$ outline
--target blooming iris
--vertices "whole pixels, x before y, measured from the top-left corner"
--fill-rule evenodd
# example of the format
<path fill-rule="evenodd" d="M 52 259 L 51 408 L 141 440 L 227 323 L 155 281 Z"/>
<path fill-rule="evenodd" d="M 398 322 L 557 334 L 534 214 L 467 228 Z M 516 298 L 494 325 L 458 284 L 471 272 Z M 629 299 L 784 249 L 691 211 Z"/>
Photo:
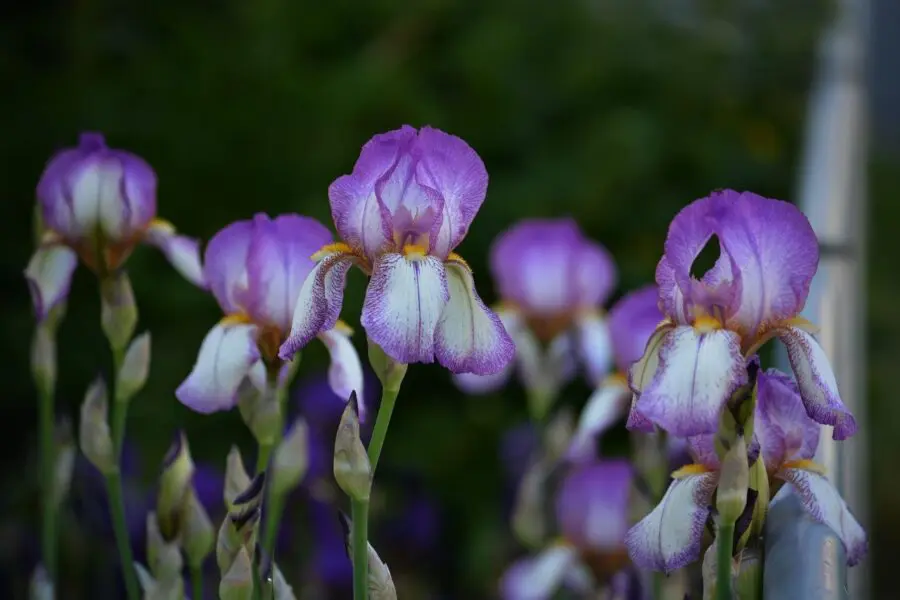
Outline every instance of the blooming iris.
<path fill-rule="evenodd" d="M 585 238 L 576 223 L 570 219 L 536 219 L 523 221 L 509 229 L 496 240 L 491 252 L 491 269 L 502 303 L 498 313 L 516 344 L 518 370 L 528 390 L 553 394 L 575 373 L 576 356 L 584 366 L 591 384 L 597 386 L 608 372 L 612 356 L 608 329 L 600 310 L 616 282 L 616 271 L 612 258 L 602 246 Z M 504 384 L 513 370 L 511 366 L 492 377 L 458 377 L 457 382 L 464 390 L 474 393 L 490 391 Z"/>
<path fill-rule="evenodd" d="M 757 406 L 754 424 L 754 446 L 761 452 L 769 480 L 770 490 L 774 493 L 788 482 L 811 518 L 832 527 L 846 547 L 848 565 L 857 564 L 867 550 L 866 534 L 834 487 L 824 475 L 823 468 L 812 462 L 819 439 L 821 426 L 807 416 L 797 384 L 789 376 L 774 370 L 759 374 L 757 382 Z M 714 434 L 704 434 L 687 439 L 695 463 L 673 473 L 673 481 L 660 502 L 649 514 L 629 531 L 626 541 L 631 558 L 637 566 L 667 572 L 683 567 L 699 557 L 704 529 L 710 516 L 710 507 L 718 479 L 719 461 L 714 448 Z"/>
<path fill-rule="evenodd" d="M 337 178 L 328 189 L 333 219 L 343 243 L 327 244 L 312 256 L 316 264 L 299 291 L 290 336 L 280 349 L 281 358 L 288 359 L 318 333 L 333 327 L 339 315 L 349 266 L 355 265 L 371 276 L 360 320 L 370 339 L 401 364 L 438 361 L 453 372 L 496 373 L 513 358 L 514 346 L 498 317 L 484 305 L 476 291 L 470 268 L 453 250 L 462 241 L 485 196 L 488 177 L 481 159 L 463 140 L 427 126 L 418 131 L 408 125 L 400 129 L 376 136 L 366 143 L 351 174 Z"/>
<path fill-rule="evenodd" d="M 632 427 L 652 430 L 652 422 L 677 437 L 713 432 L 717 428 L 721 407 L 737 388 L 747 383 L 747 361 L 762 344 L 776 336 L 785 344 L 807 414 L 817 422 L 834 426 L 833 439 L 845 439 L 856 431 L 856 422 L 841 401 L 836 381 L 827 357 L 811 333 L 812 325 L 798 316 L 805 303 L 811 280 L 818 265 L 818 246 L 814 232 L 804 215 L 793 204 L 729 190 L 716 192 L 685 207 L 670 224 L 664 255 L 657 266 L 656 279 L 660 289 L 659 301 L 667 319 L 652 336 L 642 359 L 631 367 L 630 383 L 637 396 L 630 420 Z M 713 267 L 698 280 L 691 275 L 691 266 L 711 237 L 717 236 L 721 254 Z"/>
<path fill-rule="evenodd" d="M 259 389 L 265 388 L 267 375 L 277 375 L 284 366 L 277 354 L 279 347 L 286 339 L 299 290 L 305 278 L 316 265 L 310 258 L 314 250 L 331 241 L 331 233 L 317 220 L 297 215 L 282 215 L 272 220 L 264 214 L 258 214 L 251 220 L 238 221 L 224 228 L 211 239 L 205 251 L 203 273 L 210 290 L 226 316 L 205 336 L 192 372 L 176 391 L 177 398 L 195 411 L 206 413 L 232 408 L 236 403 L 240 385 L 247 377 Z M 349 339 L 349 327 L 335 320 L 331 328 L 318 333 L 332 355 L 328 381 L 336 394 L 345 399 L 355 390 L 362 395 L 362 367 L 358 356 Z"/>
<path fill-rule="evenodd" d="M 56 305 L 65 300 L 79 258 L 91 269 L 101 275 L 114 271 L 122 265 L 138 242 L 144 241 L 158 247 L 180 273 L 195 284 L 203 284 L 198 241 L 174 234 L 173 225 L 156 218 L 156 175 L 148 163 L 130 152 L 107 147 L 103 135 L 96 133 L 82 133 L 77 147 L 61 151 L 50 160 L 37 186 L 37 196 L 45 230 L 39 247 L 27 266 L 26 275 L 38 321 L 43 320 Z"/>

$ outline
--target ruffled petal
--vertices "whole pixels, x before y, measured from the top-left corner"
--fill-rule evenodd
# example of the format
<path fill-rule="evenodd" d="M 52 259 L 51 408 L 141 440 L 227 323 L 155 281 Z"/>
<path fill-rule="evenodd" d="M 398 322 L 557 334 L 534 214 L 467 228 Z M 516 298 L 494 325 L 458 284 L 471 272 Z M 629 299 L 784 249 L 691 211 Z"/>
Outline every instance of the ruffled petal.
<path fill-rule="evenodd" d="M 723 329 L 701 332 L 689 326 L 679 326 L 667 334 L 659 352 L 659 365 L 651 383 L 640 394 L 636 407 L 639 412 L 672 435 L 687 436 L 717 431 L 721 407 L 736 389 L 747 382 L 747 373 L 737 334 Z"/>
<path fill-rule="evenodd" d="M 499 317 L 485 305 L 477 293 L 471 271 L 465 263 L 451 259 L 445 265 L 449 300 L 444 307 L 435 332 L 435 351 L 438 361 L 453 373 L 472 373 L 478 375 L 491 375 L 503 372 L 512 362 L 515 355 L 515 346 Z"/>
<path fill-rule="evenodd" d="M 501 584 L 501 597 L 505 600 L 549 600 L 559 588 L 566 577 L 569 570 L 579 562 L 577 551 L 572 547 L 564 545 L 556 545 L 545 550 L 536 556 L 522 559 L 513 564 L 502 577 Z"/>
<path fill-rule="evenodd" d="M 783 469 L 777 476 L 792 484 L 806 510 L 813 519 L 832 528 L 845 545 L 848 565 L 855 566 L 869 550 L 866 532 L 858 522 L 837 490 L 827 478 L 817 473 L 800 469 Z"/>
<path fill-rule="evenodd" d="M 31 297 L 36 317 L 39 323 L 46 318 L 52 309 L 67 298 L 70 288 L 72 277 L 78 262 L 77 256 L 74 251 L 64 245 L 40 246 L 29 261 L 24 273 Z"/>
<path fill-rule="evenodd" d="M 857 429 L 856 420 L 841 400 L 837 383 L 829 361 L 823 349 L 812 335 L 796 327 L 788 327 L 778 331 L 779 338 L 786 347 L 790 363 L 797 380 L 800 394 L 807 413 L 817 423 L 834 426 L 833 439 L 843 440 L 853 435 Z"/>
<path fill-rule="evenodd" d="M 584 314 L 575 321 L 575 337 L 580 358 L 584 365 L 590 386 L 597 387 L 610 372 L 613 361 L 613 347 L 607 320 L 595 312 Z"/>
<path fill-rule="evenodd" d="M 489 375 L 477 375 L 473 373 L 461 373 L 452 375 L 454 382 L 464 393 L 475 395 L 490 393 L 503 387 L 508 381 L 516 367 L 517 360 L 510 360 L 499 372 Z M 520 335 L 528 333 L 522 331 L 523 324 L 520 315 L 514 310 L 501 307 L 494 311 L 497 317 L 512 340 L 516 347 L 516 354 L 517 358 Z"/>
<path fill-rule="evenodd" d="M 361 319 L 361 323 L 370 339 L 383 349 L 388 356 L 403 364 L 433 362 L 435 350 L 435 333 L 439 319 L 449 298 L 447 278 L 443 263 L 435 257 L 419 255 L 409 257 L 393 253 L 382 255 L 376 263 L 367 289 Z"/>
<path fill-rule="evenodd" d="M 673 480 L 659 504 L 645 517 L 627 532 L 625 543 L 632 561 L 639 567 L 669 573 L 685 566 L 699 557 L 704 529 L 710 512 L 710 504 L 718 475 L 711 473 Z"/>
<path fill-rule="evenodd" d="M 355 390 L 358 399 L 359 417 L 361 421 L 365 421 L 365 413 L 364 380 L 362 364 L 359 356 L 350 339 L 350 332 L 339 326 L 318 334 L 319 337 L 329 350 L 331 361 L 328 373 L 329 385 L 336 395 L 346 401 Z"/>
<path fill-rule="evenodd" d="M 202 342 L 195 365 L 187 378 L 177 389 L 175 394 L 178 400 L 193 410 L 202 413 L 210 413 L 232 408 L 236 403 L 239 388 L 260 356 L 256 341 L 257 328 L 253 325 L 239 324 L 219 324 L 209 332 Z"/>
<path fill-rule="evenodd" d="M 595 457 L 596 451 L 596 441 L 599 435 L 614 425 L 623 415 L 631 394 L 625 382 L 620 377 L 611 377 L 606 380 L 590 397 L 582 411 L 575 431 L 570 442 L 566 456 L 569 461 L 586 461 Z"/>
<path fill-rule="evenodd" d="M 145 237 L 146 241 L 160 249 L 175 269 L 190 282 L 202 288 L 206 288 L 200 256 L 199 243 L 196 239 L 176 234 L 174 227 L 169 223 L 159 220 L 154 220 L 146 230 Z"/>
<path fill-rule="evenodd" d="M 664 318 L 659 308 L 659 289 L 651 284 L 625 295 L 611 308 L 607 319 L 616 364 L 621 372 L 627 372 L 630 367 L 642 357 L 648 341 Z"/>
<path fill-rule="evenodd" d="M 628 461 L 620 459 L 596 462 L 579 466 L 568 473 L 562 483 L 556 498 L 556 517 L 563 536 L 568 541 L 582 550 L 613 552 L 622 548 L 629 523 L 629 513 L 633 476 L 633 470 Z"/>
<path fill-rule="evenodd" d="M 253 221 L 243 220 L 228 225 L 215 234 L 208 242 L 204 254 L 203 274 L 207 285 L 225 314 L 234 314 L 246 311 L 243 301 L 249 287 L 247 268 L 247 257 L 250 244 L 253 238 Z"/>
<path fill-rule="evenodd" d="M 821 426 L 808 416 L 800 396 L 797 384 L 791 377 L 774 369 L 769 369 L 764 373 L 760 373 L 757 380 L 757 407 L 754 425 L 754 434 L 760 445 L 765 463 L 769 472 L 773 472 L 786 462 L 792 460 L 811 460 L 815 455 L 819 441 Z"/>

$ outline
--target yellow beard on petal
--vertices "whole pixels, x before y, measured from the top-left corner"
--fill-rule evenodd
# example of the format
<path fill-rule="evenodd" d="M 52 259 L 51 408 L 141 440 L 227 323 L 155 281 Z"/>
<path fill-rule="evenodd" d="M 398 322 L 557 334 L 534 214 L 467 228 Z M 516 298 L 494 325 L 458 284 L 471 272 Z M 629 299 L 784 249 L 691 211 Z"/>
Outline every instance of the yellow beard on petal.
<path fill-rule="evenodd" d="M 670 476 L 674 479 L 681 479 L 690 476 L 701 475 L 707 473 L 713 472 L 713 469 L 701 464 L 689 464 L 673 472 Z"/>

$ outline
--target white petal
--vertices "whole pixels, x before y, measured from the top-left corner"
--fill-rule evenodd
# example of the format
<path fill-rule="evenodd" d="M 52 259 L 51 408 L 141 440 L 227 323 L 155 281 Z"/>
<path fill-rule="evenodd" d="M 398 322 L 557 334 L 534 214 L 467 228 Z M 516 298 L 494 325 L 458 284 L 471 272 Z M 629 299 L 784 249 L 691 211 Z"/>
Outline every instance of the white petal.
<path fill-rule="evenodd" d="M 535 336 L 526 330 L 516 340 L 518 361 L 522 380 L 525 387 L 530 393 L 545 396 L 550 398 L 555 397 L 560 390 L 575 375 L 576 367 L 574 345 L 571 335 L 563 332 L 551 341 L 548 348 L 544 351 Z"/>
<path fill-rule="evenodd" d="M 29 287 L 36 316 L 38 321 L 43 321 L 55 306 L 66 299 L 69 292 L 72 276 L 77 265 L 77 254 L 66 246 L 58 245 L 40 247 L 30 259 L 24 273 Z"/>
<path fill-rule="evenodd" d="M 357 392 L 360 422 L 365 420 L 365 405 L 363 387 L 363 370 L 360 358 L 351 341 L 349 332 L 339 326 L 319 334 L 319 337 L 326 346 L 330 354 L 331 362 L 328 373 L 329 385 L 336 395 L 343 399 L 349 399 L 352 392 Z"/>
<path fill-rule="evenodd" d="M 549 600 L 567 576 L 570 569 L 578 563 L 578 555 L 574 548 L 562 545 L 556 545 L 545 550 L 536 556 L 519 560 L 510 567 L 504 575 L 501 582 L 501 595 L 504 600 Z"/>
<path fill-rule="evenodd" d="M 576 336 L 580 358 L 583 362 L 588 376 L 589 382 L 592 387 L 597 387 L 610 372 L 613 362 L 613 347 L 607 320 L 596 313 L 587 313 L 578 319 L 576 323 Z"/>
<path fill-rule="evenodd" d="M 129 207 L 121 192 L 122 166 L 118 161 L 112 160 L 92 162 L 78 173 L 72 183 L 71 198 L 75 222 L 82 233 L 89 234 L 92 229 L 99 225 L 107 236 L 116 240 L 124 238 L 129 222 Z"/>
<path fill-rule="evenodd" d="M 232 408 L 237 403 L 237 392 L 242 382 L 260 356 L 256 342 L 257 326 L 242 324 L 219 324 L 210 331 L 202 342 L 195 365 L 188 377 L 176 391 L 176 396 L 181 402 L 197 412 L 208 413 Z"/>
<path fill-rule="evenodd" d="M 621 378 L 609 378 L 591 395 L 582 411 L 574 434 L 567 451 L 567 459 L 574 461 L 586 461 L 595 458 L 596 450 L 595 443 L 598 435 L 607 430 L 621 418 L 630 397 L 630 392 L 627 386 Z"/>
<path fill-rule="evenodd" d="M 515 369 L 517 360 L 512 360 L 500 371 L 491 375 L 478 375 L 471 373 L 460 373 L 453 376 L 454 383 L 465 393 L 474 395 L 485 394 L 498 390 L 506 384 Z M 518 359 L 519 336 L 521 335 L 523 326 L 519 313 L 514 310 L 500 307 L 496 310 L 496 314 L 516 346 L 516 358 Z"/>
<path fill-rule="evenodd" d="M 172 265 L 185 279 L 202 288 L 206 287 L 204 279 L 199 247 L 199 242 L 195 239 L 175 234 L 175 230 L 169 223 L 159 220 L 154 220 L 146 230 L 145 239 L 148 243 L 160 249 Z"/>

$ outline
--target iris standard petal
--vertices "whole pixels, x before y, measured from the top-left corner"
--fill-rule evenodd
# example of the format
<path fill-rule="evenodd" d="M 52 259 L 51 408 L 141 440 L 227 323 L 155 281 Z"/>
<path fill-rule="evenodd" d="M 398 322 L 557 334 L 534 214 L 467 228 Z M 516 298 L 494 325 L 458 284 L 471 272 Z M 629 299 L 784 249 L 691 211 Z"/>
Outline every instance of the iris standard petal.
<path fill-rule="evenodd" d="M 36 317 L 39 322 L 43 321 L 54 307 L 67 298 L 70 288 L 71 280 L 78 261 L 77 256 L 74 251 L 63 245 L 40 246 L 30 260 L 24 272 L 30 293 Z"/>
<path fill-rule="evenodd" d="M 203 274 L 203 269 L 200 258 L 199 242 L 195 239 L 184 236 L 177 235 L 173 226 L 165 221 L 154 220 L 146 230 L 145 239 L 148 243 L 160 249 L 175 269 L 186 279 L 201 288 L 205 288 L 206 284 Z"/>
<path fill-rule="evenodd" d="M 626 460 L 608 460 L 578 466 L 566 475 L 557 494 L 555 510 L 558 523 L 564 538 L 581 550 L 614 551 L 623 547 L 628 523 L 633 474 L 632 468 Z"/>
<path fill-rule="evenodd" d="M 361 319 L 361 323 L 370 339 L 381 347 L 389 357 L 404 364 L 433 362 L 435 353 L 435 333 L 440 317 L 449 298 L 447 278 L 443 263 L 435 257 L 419 254 L 409 256 L 390 253 L 381 256 L 376 263 L 367 289 Z"/>
<path fill-rule="evenodd" d="M 245 312 L 244 300 L 249 286 L 247 267 L 247 256 L 253 236 L 254 223 L 248 219 L 229 224 L 214 235 L 209 241 L 205 249 L 203 270 L 206 283 L 225 314 L 235 314 Z"/>
<path fill-rule="evenodd" d="M 814 520 L 832 528 L 845 545 L 848 565 L 852 566 L 857 564 L 867 552 L 868 548 L 867 536 L 865 531 L 853 515 L 838 491 L 826 477 L 817 473 L 800 469 L 784 469 L 777 476 L 791 483 L 805 509 Z"/>
<path fill-rule="evenodd" d="M 808 415 L 818 423 L 834 426 L 833 439 L 842 440 L 853 435 L 858 428 L 855 419 L 841 400 L 837 383 L 828 358 L 816 339 L 809 333 L 797 327 L 788 327 L 778 330 L 778 337 L 786 347 L 790 363 L 797 380 L 800 395 Z"/>
<path fill-rule="evenodd" d="M 579 356 L 587 374 L 589 383 L 593 387 L 597 387 L 610 372 L 613 362 L 613 345 L 607 320 L 595 311 L 582 314 L 576 321 L 574 335 L 577 344 Z"/>
<path fill-rule="evenodd" d="M 335 394 L 345 401 L 350 398 L 351 393 L 355 391 L 358 399 L 359 417 L 361 421 L 365 421 L 365 409 L 366 405 L 363 387 L 364 381 L 362 364 L 359 356 L 350 339 L 351 332 L 340 325 L 319 334 L 319 337 L 326 346 L 329 352 L 331 361 L 328 373 L 328 379 L 330 387 Z"/>
<path fill-rule="evenodd" d="M 740 347 L 740 338 L 733 332 L 721 329 L 702 332 L 690 326 L 678 326 L 666 336 L 659 353 L 659 366 L 650 384 L 640 394 L 636 407 L 639 412 L 672 435 L 687 436 L 717 431 L 722 406 L 735 390 L 747 382 L 747 373 Z"/>
<path fill-rule="evenodd" d="M 625 413 L 631 393 L 624 379 L 620 377 L 612 376 L 602 383 L 591 395 L 582 411 L 575 431 L 569 444 L 566 456 L 569 461 L 585 461 L 594 458 L 596 451 L 596 441 L 600 434 L 612 427 Z"/>
<path fill-rule="evenodd" d="M 508 381 L 515 369 L 519 356 L 520 336 L 528 332 L 523 330 L 524 325 L 518 311 L 500 306 L 495 313 L 515 345 L 515 360 L 510 360 L 499 372 L 489 375 L 477 375 L 473 373 L 461 373 L 452 375 L 454 382 L 463 392 L 474 395 L 490 393 L 503 387 Z"/>
<path fill-rule="evenodd" d="M 217 324 L 207 335 L 201 345 L 195 365 L 187 378 L 176 390 L 178 400 L 193 410 L 202 413 L 209 413 L 230 409 L 236 404 L 238 388 L 260 356 L 256 341 L 257 326 L 244 324 Z"/>
<path fill-rule="evenodd" d="M 645 517 L 627 532 L 625 543 L 632 561 L 639 567 L 669 573 L 684 566 L 699 558 L 703 533 L 710 510 L 710 504 L 718 475 L 711 473 L 674 479 L 659 504 Z"/>
<path fill-rule="evenodd" d="M 561 585 L 568 572 L 579 560 L 575 549 L 566 545 L 554 545 L 535 556 L 522 559 L 513 564 L 502 577 L 500 586 L 502 600 L 549 600 Z"/>
<path fill-rule="evenodd" d="M 615 361 L 619 370 L 624 373 L 643 356 L 648 341 L 664 318 L 658 307 L 659 301 L 659 291 L 656 286 L 650 285 L 631 292 L 622 297 L 610 310 L 607 321 L 610 333 Z"/>
<path fill-rule="evenodd" d="M 769 369 L 764 373 L 760 373 L 757 380 L 757 406 L 754 427 L 754 434 L 759 442 L 768 472 L 773 472 L 788 460 L 811 460 L 815 455 L 819 441 L 821 426 L 808 416 L 800 396 L 798 386 L 792 378 L 774 369 Z"/>

